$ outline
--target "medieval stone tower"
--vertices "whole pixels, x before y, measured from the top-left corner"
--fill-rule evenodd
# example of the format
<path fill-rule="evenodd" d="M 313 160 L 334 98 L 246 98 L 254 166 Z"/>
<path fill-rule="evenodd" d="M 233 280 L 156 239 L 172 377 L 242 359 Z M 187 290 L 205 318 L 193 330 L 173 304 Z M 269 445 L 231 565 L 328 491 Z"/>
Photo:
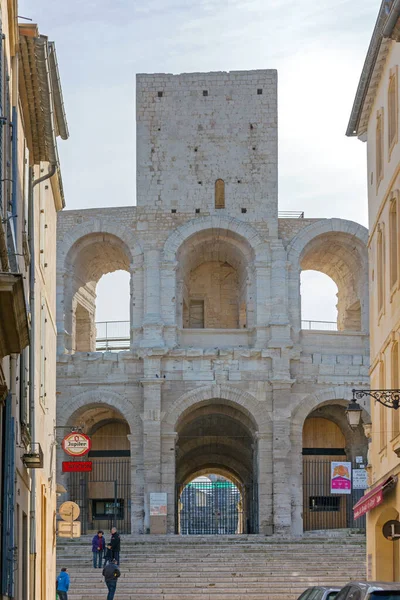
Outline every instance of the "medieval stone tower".
<path fill-rule="evenodd" d="M 82 427 L 92 439 L 92 474 L 61 474 L 62 453 L 58 454 L 59 472 L 70 498 L 80 502 L 85 529 L 104 528 L 112 517 L 120 529 L 138 534 L 151 529 L 150 493 L 167 493 L 167 532 L 180 532 L 181 489 L 198 476 L 212 474 L 225 477 L 240 490 L 242 518 L 236 532 L 262 533 L 293 532 L 321 528 L 320 513 L 332 512 L 332 526 L 348 527 L 350 499 L 343 496 L 333 502 L 325 501 L 330 492 L 324 465 L 329 459 L 352 460 L 356 454 L 366 458 L 367 445 L 362 427 L 352 433 L 343 413 L 353 387 L 368 385 L 367 231 L 356 223 L 335 219 L 279 218 L 277 188 L 277 75 L 274 70 L 137 76 L 137 207 L 64 211 L 59 218 L 58 265 L 58 426 Z M 131 274 L 129 335 L 123 350 L 100 350 L 95 320 L 96 285 L 102 275 L 122 268 Z M 310 323 L 304 330 L 301 319 L 300 273 L 310 268 L 329 275 L 338 286 L 338 322 L 334 331 Z M 311 461 L 320 466 L 317 479 L 306 466 Z"/>

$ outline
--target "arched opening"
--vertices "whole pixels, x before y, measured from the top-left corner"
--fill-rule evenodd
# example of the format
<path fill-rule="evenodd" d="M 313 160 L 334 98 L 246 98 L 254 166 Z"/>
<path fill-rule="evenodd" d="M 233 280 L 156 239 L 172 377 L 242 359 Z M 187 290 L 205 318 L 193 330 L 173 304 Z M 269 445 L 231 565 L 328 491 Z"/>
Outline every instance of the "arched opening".
<path fill-rule="evenodd" d="M 130 298 L 130 251 L 122 241 L 114 235 L 102 233 L 93 233 L 78 240 L 71 249 L 67 257 L 66 265 L 71 276 L 67 278 L 64 293 L 65 328 L 71 334 L 71 351 L 91 352 L 97 350 L 111 350 L 129 348 L 130 334 L 129 304 Z M 100 290 L 100 298 L 96 297 Z M 103 276 L 109 276 L 102 281 Z"/>
<path fill-rule="evenodd" d="M 197 329 L 240 329 L 252 327 L 254 323 L 254 280 L 251 268 L 253 253 L 246 240 L 233 232 L 213 229 L 199 232 L 188 238 L 180 247 L 177 258 L 178 265 L 177 282 L 178 312 L 177 317 L 178 323 L 182 328 Z"/>
<path fill-rule="evenodd" d="M 366 290 L 366 268 L 361 241 L 357 239 L 352 235 L 341 232 L 328 232 L 315 237 L 305 247 L 300 257 L 300 267 L 302 271 L 317 271 L 329 277 L 337 287 L 337 321 L 336 328 L 327 322 L 326 326 L 316 323 L 308 327 L 314 329 L 327 329 L 332 328 L 341 331 L 360 331 L 367 322 L 367 315 L 361 314 L 364 309 L 363 301 Z M 311 324 L 314 321 L 319 322 L 313 315 L 306 315 Z M 303 280 L 302 295 L 307 295 Z"/>
<path fill-rule="evenodd" d="M 69 472 L 65 484 L 70 500 L 74 501 L 80 506 L 81 512 L 80 518 L 83 533 L 90 533 L 99 529 L 109 531 L 112 526 L 116 526 L 121 533 L 131 533 L 131 458 L 129 437 L 130 431 L 129 425 L 120 413 L 111 406 L 103 405 L 89 405 L 72 417 L 69 424 L 80 429 L 90 437 L 92 445 L 89 454 L 80 458 L 73 458 L 71 462 L 84 462 L 88 461 L 92 463 L 90 472 Z"/>
<path fill-rule="evenodd" d="M 254 423 L 248 414 L 235 404 L 218 399 L 200 402 L 182 415 L 177 428 L 176 461 L 176 480 L 177 484 L 176 503 L 176 532 L 191 533 L 198 531 L 211 534 L 232 533 L 256 533 L 258 529 L 257 476 L 256 440 Z M 201 476 L 207 476 L 209 481 L 196 479 Z"/>
<path fill-rule="evenodd" d="M 303 424 L 303 527 L 305 531 L 311 530 L 334 529 L 353 527 L 360 529 L 365 529 L 365 516 L 354 522 L 352 508 L 361 497 L 367 487 L 366 478 L 360 488 L 356 488 L 352 478 L 352 469 L 362 470 L 361 477 L 366 475 L 365 470 L 367 455 L 367 441 L 361 425 L 354 432 L 349 428 L 345 413 L 345 406 L 327 403 L 312 411 Z M 335 475 L 338 470 L 345 472 L 343 486 L 337 488 L 333 480 Z"/>
<path fill-rule="evenodd" d="M 337 305 L 338 288 L 334 281 L 328 276 L 323 273 L 313 270 L 301 271 L 300 283 L 301 303 L 301 313 L 302 329 L 316 329 L 337 330 L 337 320 L 338 316 Z"/>
<path fill-rule="evenodd" d="M 243 502 L 240 482 L 234 482 L 230 476 L 225 477 L 220 474 L 206 470 L 203 475 L 196 475 L 187 484 L 182 485 L 178 500 L 178 530 L 180 534 L 187 535 L 223 534 L 227 535 L 243 533 L 244 528 L 243 511 Z"/>

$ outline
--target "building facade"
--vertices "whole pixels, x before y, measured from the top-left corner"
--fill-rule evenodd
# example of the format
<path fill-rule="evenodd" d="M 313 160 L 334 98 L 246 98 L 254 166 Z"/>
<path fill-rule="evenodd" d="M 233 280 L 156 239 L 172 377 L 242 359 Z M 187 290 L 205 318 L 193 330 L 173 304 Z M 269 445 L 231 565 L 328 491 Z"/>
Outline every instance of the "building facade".
<path fill-rule="evenodd" d="M 370 370 L 371 389 L 399 389 L 400 293 L 400 220 L 399 192 L 400 188 L 400 147 L 398 143 L 398 103 L 399 87 L 398 72 L 400 61 L 400 2 L 382 2 L 362 73 L 347 132 L 348 136 L 356 136 L 367 143 L 368 200 L 370 229 L 368 245 L 369 257 L 371 364 Z M 399 456 L 395 453 L 400 450 L 400 413 L 371 400 L 370 491 L 375 497 L 383 491 L 382 502 L 367 513 L 367 532 L 368 576 L 373 580 L 399 581 L 400 571 L 399 541 L 386 539 L 383 533 L 383 525 L 390 520 L 399 520 L 400 506 L 400 492 L 397 480 L 400 469 Z"/>
<path fill-rule="evenodd" d="M 56 502 L 55 457 L 55 437 L 56 295 L 55 261 L 57 213 L 64 204 L 55 135 L 68 136 L 64 113 L 54 45 L 38 32 L 37 25 L 17 25 L 17 3 L 2 1 L 0 5 L 2 43 L 0 57 L 0 263 L 0 422 L 1 454 L 0 501 L 1 505 L 0 548 L 1 598 L 30 599 L 54 599 L 55 561 L 55 534 L 54 529 Z"/>
<path fill-rule="evenodd" d="M 57 425 L 61 428 L 79 428 L 92 438 L 92 474 L 62 473 L 63 451 L 58 451 L 58 480 L 63 482 L 68 497 L 80 503 L 84 529 L 91 530 L 116 522 L 119 528 L 136 534 L 152 531 L 150 493 L 167 493 L 166 531 L 179 533 L 185 485 L 208 474 L 226 478 L 240 491 L 241 532 L 271 534 L 352 525 L 349 497 L 331 501 L 329 461 L 366 458 L 367 441 L 361 426 L 352 433 L 344 414 L 353 386 L 367 386 L 369 365 L 367 231 L 359 224 L 338 219 L 278 218 L 277 173 L 277 79 L 275 70 L 260 71 L 171 75 L 137 75 L 137 207 L 63 211 L 58 217 L 57 284 L 58 376 Z M 102 351 L 95 318 L 97 281 L 105 274 L 121 269 L 130 273 L 130 317 L 127 349 Z M 338 285 L 338 320 L 333 332 L 301 320 L 300 274 L 309 268 L 329 275 Z M 311 472 L 315 462 L 322 474 L 317 481 Z M 329 513 L 330 526 L 321 518 Z"/>

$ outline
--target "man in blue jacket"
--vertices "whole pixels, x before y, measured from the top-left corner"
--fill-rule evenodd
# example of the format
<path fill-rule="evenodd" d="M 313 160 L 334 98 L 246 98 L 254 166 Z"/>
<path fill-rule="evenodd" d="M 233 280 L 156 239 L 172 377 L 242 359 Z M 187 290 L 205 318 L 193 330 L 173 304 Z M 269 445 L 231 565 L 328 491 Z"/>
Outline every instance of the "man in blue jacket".
<path fill-rule="evenodd" d="M 59 575 L 56 580 L 57 584 L 57 593 L 60 600 L 68 600 L 67 592 L 69 588 L 70 582 L 70 577 L 67 572 L 67 568 L 63 567 Z"/>

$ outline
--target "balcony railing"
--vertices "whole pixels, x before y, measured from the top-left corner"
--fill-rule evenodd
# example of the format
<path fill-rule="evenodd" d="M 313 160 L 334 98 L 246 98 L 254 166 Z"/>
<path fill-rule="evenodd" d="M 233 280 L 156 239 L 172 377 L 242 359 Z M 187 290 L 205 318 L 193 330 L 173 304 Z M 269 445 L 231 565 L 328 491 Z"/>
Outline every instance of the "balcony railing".
<path fill-rule="evenodd" d="M 302 211 L 279 211 L 278 214 L 278 218 L 285 219 L 303 219 L 304 217 L 304 212 Z"/>
<path fill-rule="evenodd" d="M 96 322 L 96 351 L 105 351 L 126 350 L 130 348 L 130 321 L 106 321 L 104 322 Z M 207 346 L 210 345 L 210 337 L 214 337 L 218 334 L 219 338 L 219 342 L 222 346 L 227 345 L 247 345 L 249 342 L 249 336 L 251 332 L 248 330 L 243 330 L 187 329 L 181 330 L 181 341 L 183 345 L 190 345 L 194 343 Z M 323 321 L 301 320 L 301 326 L 302 330 L 337 331 L 337 322 Z"/>
<path fill-rule="evenodd" d="M 337 322 L 325 321 L 301 320 L 301 328 L 304 330 L 309 330 L 330 331 L 337 331 Z"/>
<path fill-rule="evenodd" d="M 125 350 L 130 348 L 130 321 L 107 321 L 105 322 L 96 322 L 96 350 L 100 351 Z"/>

